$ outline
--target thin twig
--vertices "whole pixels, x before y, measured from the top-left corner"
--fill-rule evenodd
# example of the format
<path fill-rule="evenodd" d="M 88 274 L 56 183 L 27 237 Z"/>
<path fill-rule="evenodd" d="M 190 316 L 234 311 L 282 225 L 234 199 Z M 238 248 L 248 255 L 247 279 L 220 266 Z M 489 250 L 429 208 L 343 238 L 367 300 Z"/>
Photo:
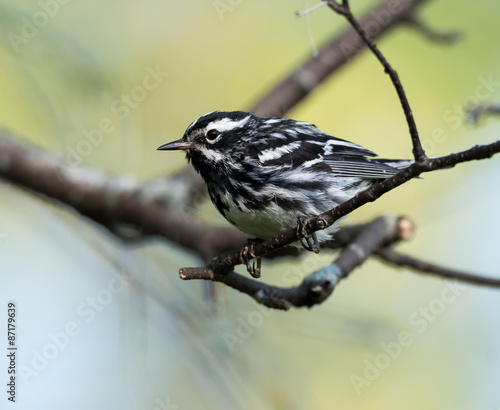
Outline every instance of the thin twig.
<path fill-rule="evenodd" d="M 410 132 L 413 148 L 413 155 L 416 162 L 423 162 L 427 157 L 421 143 L 418 132 L 415 120 L 405 92 L 397 73 L 390 64 L 364 29 L 353 15 L 350 9 L 348 2 L 344 1 L 340 4 L 334 0 L 327 0 L 329 7 L 339 14 L 343 15 L 362 38 L 365 43 L 380 62 L 389 76 L 396 90 L 402 106 Z"/>
<path fill-rule="evenodd" d="M 500 278 L 495 278 L 468 273 L 461 271 L 443 267 L 414 257 L 397 252 L 391 246 L 377 251 L 374 254 L 379 257 L 384 261 L 401 267 L 406 267 L 418 273 L 424 273 L 448 279 L 455 279 L 461 282 L 491 287 L 500 288 Z"/>
<path fill-rule="evenodd" d="M 224 272 L 219 269 L 199 268 L 181 268 L 180 277 L 185 280 L 202 279 L 221 282 L 241 292 L 249 295 L 257 301 L 271 308 L 288 310 L 291 306 L 300 307 L 309 307 L 321 303 L 329 297 L 340 280 L 346 278 L 355 268 L 363 263 L 370 255 L 384 244 L 392 244 L 401 239 L 403 218 L 384 215 L 365 225 L 359 225 L 347 233 L 351 238 L 349 245 L 344 248 L 333 263 L 307 276 L 299 286 L 288 288 L 283 288 L 269 285 L 240 275 L 232 271 Z"/>

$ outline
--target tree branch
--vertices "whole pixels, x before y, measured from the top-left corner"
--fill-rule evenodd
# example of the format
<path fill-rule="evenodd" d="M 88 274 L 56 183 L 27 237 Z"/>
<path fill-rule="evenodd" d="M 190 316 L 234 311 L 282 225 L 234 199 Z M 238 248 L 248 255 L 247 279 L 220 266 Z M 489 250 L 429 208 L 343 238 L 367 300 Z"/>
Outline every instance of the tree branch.
<path fill-rule="evenodd" d="M 472 284 L 500 288 L 500 279 L 472 274 L 452 269 L 447 268 L 428 262 L 416 258 L 411 256 L 399 253 L 390 247 L 377 250 L 374 254 L 384 261 L 400 267 L 406 267 L 418 273 L 425 273 L 448 279 L 453 279 Z"/>
<path fill-rule="evenodd" d="M 413 147 L 413 155 L 416 162 L 424 161 L 427 158 L 423 149 L 419 136 L 415 120 L 403 87 L 396 71 L 392 67 L 362 26 L 354 17 L 350 9 L 348 2 L 344 0 L 341 5 L 336 0 L 326 0 L 329 7 L 337 13 L 345 17 L 360 36 L 368 47 L 380 62 L 389 76 L 396 90 L 402 106 L 408 125 Z"/>
<path fill-rule="evenodd" d="M 400 236 L 407 231 L 403 227 L 408 224 L 408 220 L 404 218 L 385 216 L 376 219 L 370 223 L 356 226 L 347 233 L 351 240 L 333 263 L 307 276 L 299 286 L 291 288 L 285 288 L 268 285 L 262 282 L 244 277 L 232 271 L 227 272 L 206 268 L 181 268 L 180 277 L 185 280 L 202 279 L 220 282 L 250 296 L 260 303 L 272 308 L 287 310 L 292 306 L 299 307 L 309 307 L 321 303 L 328 298 L 339 281 L 347 277 L 355 268 L 363 263 L 372 253 L 383 245 L 392 244 L 401 239 L 408 238 Z"/>
<path fill-rule="evenodd" d="M 165 194 L 173 190 L 168 188 L 168 178 L 164 179 L 161 183 L 164 189 L 161 198 L 153 195 L 148 186 L 144 189 L 133 180 L 122 178 L 110 178 L 94 170 L 81 167 L 68 167 L 63 160 L 54 155 L 18 142 L 10 138 L 6 131 L 0 129 L 0 176 L 20 185 L 57 200 L 76 209 L 82 214 L 97 222 L 108 226 L 114 223 L 127 223 L 138 227 L 143 234 L 154 234 L 161 235 L 199 253 L 205 261 L 209 261 L 213 256 L 244 242 L 247 236 L 233 228 L 215 228 L 193 221 L 186 213 L 172 211 L 168 204 L 170 200 Z"/>

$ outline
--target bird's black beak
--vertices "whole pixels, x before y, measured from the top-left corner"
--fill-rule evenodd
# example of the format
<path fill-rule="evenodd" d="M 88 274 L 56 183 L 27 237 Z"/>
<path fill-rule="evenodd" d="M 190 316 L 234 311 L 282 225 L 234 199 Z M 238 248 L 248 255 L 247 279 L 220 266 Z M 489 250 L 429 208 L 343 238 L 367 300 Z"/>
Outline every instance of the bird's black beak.
<path fill-rule="evenodd" d="M 182 139 L 175 141 L 163 145 L 156 149 L 159 150 L 188 150 L 192 148 L 193 146 L 193 142 Z"/>

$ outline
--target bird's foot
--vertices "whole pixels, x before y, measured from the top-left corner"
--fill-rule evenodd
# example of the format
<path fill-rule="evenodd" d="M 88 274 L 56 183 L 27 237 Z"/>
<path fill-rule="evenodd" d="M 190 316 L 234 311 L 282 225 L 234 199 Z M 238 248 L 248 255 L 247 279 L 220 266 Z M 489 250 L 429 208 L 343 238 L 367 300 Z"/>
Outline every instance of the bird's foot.
<path fill-rule="evenodd" d="M 307 234 L 306 230 L 306 226 L 307 218 L 302 216 L 298 218 L 298 222 L 297 233 L 301 243 L 304 249 L 311 251 L 315 253 L 319 253 L 320 249 L 319 241 L 315 232 L 310 235 Z"/>
<path fill-rule="evenodd" d="M 263 242 L 259 239 L 255 238 L 256 239 L 248 239 L 245 244 L 241 252 L 240 257 L 246 266 L 248 272 L 252 277 L 257 278 L 261 277 L 261 271 L 262 257 L 255 257 L 253 251 L 253 246 L 258 243 Z"/>

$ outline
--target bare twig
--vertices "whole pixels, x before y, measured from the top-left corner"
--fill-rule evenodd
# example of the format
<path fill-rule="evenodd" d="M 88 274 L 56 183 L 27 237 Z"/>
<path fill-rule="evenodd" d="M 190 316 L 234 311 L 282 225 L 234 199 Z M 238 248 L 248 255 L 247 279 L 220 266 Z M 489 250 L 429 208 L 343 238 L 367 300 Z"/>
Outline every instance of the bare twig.
<path fill-rule="evenodd" d="M 300 307 L 305 306 L 309 307 L 323 302 L 332 292 L 339 281 L 349 275 L 355 268 L 361 264 L 376 250 L 384 244 L 391 244 L 402 239 L 401 234 L 406 231 L 401 226 L 406 224 L 407 220 L 403 218 L 385 216 L 377 218 L 369 224 L 359 225 L 345 233 L 351 238 L 349 245 L 345 247 L 333 263 L 307 276 L 299 286 L 291 288 L 284 288 L 273 286 L 251 279 L 242 276 L 232 271 L 226 272 L 219 270 L 204 268 L 184 268 L 180 270 L 180 277 L 185 280 L 202 279 L 220 282 L 249 295 L 259 302 L 271 308 L 288 310 L 291 306 Z"/>
<path fill-rule="evenodd" d="M 472 284 L 500 288 L 500 278 L 496 278 L 467 273 L 462 271 L 446 268 L 408 255 L 402 254 L 389 247 L 377 251 L 374 253 L 384 261 L 402 267 L 406 267 L 418 273 L 426 273 L 448 279 L 453 279 Z"/>
<path fill-rule="evenodd" d="M 416 162 L 424 161 L 427 158 L 423 149 L 419 136 L 415 120 L 403 87 L 396 71 L 392 67 L 363 27 L 354 17 L 350 9 L 348 2 L 344 1 L 340 4 L 334 0 L 326 0 L 330 8 L 347 19 L 351 25 L 362 38 L 365 43 L 380 62 L 389 76 L 396 90 L 402 106 L 408 125 L 413 147 L 413 154 Z"/>
<path fill-rule="evenodd" d="M 321 248 L 336 249 L 346 247 L 359 235 L 361 231 L 365 229 L 366 224 L 357 224 L 355 225 L 349 225 L 341 227 L 335 234 L 332 240 L 322 243 Z M 403 240 L 409 240 L 413 235 L 415 231 L 415 226 L 413 222 L 406 217 L 400 217 L 396 220 L 397 224 L 395 233 L 397 237 Z M 389 243 L 383 243 L 382 247 L 388 246 Z M 394 244 L 393 238 L 389 241 Z"/>

